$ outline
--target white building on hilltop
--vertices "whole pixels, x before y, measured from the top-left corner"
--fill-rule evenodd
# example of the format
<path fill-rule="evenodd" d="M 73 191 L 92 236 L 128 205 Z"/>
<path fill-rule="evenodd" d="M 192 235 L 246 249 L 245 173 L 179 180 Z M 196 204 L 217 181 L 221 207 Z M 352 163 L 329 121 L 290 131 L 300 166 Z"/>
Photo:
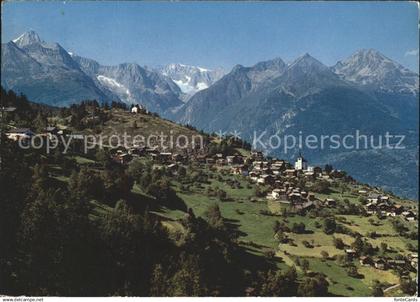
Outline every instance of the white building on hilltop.
<path fill-rule="evenodd" d="M 307 170 L 308 168 L 308 164 L 306 160 L 306 158 L 305 160 L 299 151 L 299 155 L 297 159 L 296 158 L 295 166 L 295 170 Z"/>
<path fill-rule="evenodd" d="M 131 110 L 132 113 L 140 113 L 141 111 L 145 111 L 145 109 L 142 105 L 136 104 L 134 105 L 132 105 Z"/>

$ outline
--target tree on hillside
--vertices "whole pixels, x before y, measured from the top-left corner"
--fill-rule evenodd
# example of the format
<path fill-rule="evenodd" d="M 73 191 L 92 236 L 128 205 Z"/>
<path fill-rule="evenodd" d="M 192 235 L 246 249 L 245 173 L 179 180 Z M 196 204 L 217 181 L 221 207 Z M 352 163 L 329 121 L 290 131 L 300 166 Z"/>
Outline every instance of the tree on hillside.
<path fill-rule="evenodd" d="M 324 219 L 323 229 L 326 234 L 333 234 L 335 232 L 336 228 L 336 222 L 334 218 L 332 217 L 328 217 Z"/>
<path fill-rule="evenodd" d="M 324 194 L 328 194 L 330 190 L 329 187 L 330 185 L 328 181 L 324 180 L 318 180 L 312 185 L 311 190 L 314 192 Z"/>
<path fill-rule="evenodd" d="M 328 295 L 328 288 L 329 284 L 328 282 L 323 275 L 319 274 L 315 275 L 317 276 L 311 277 L 305 277 L 300 284 L 298 288 L 298 296 L 307 297 L 323 297 Z"/>
<path fill-rule="evenodd" d="M 381 283 L 377 280 L 375 280 L 373 281 L 372 292 L 372 296 L 377 297 L 383 297 L 384 295 L 384 294 Z"/>
<path fill-rule="evenodd" d="M 292 232 L 299 234 L 301 234 L 305 233 L 306 229 L 305 229 L 306 227 L 304 223 L 302 222 L 298 223 L 293 223 L 292 228 Z"/>
<path fill-rule="evenodd" d="M 338 249 L 342 249 L 346 246 L 345 245 L 342 239 L 340 238 L 334 237 L 333 242 L 334 242 L 334 246 Z"/>
<path fill-rule="evenodd" d="M 297 287 L 297 274 L 294 265 L 285 272 L 278 270 L 276 271 L 270 270 L 267 272 L 259 274 L 258 288 L 257 291 L 258 295 L 266 297 L 277 297 L 281 296 L 285 297 L 294 296 L 296 295 Z"/>
<path fill-rule="evenodd" d="M 417 291 L 417 284 L 415 280 L 411 279 L 412 278 L 408 276 L 400 279 L 400 287 L 403 292 L 403 293 L 407 294 L 411 296 L 414 295 Z"/>
<path fill-rule="evenodd" d="M 223 219 L 221 214 L 219 206 L 215 203 L 209 206 L 206 211 L 205 214 L 210 225 L 211 226 L 218 229 L 224 229 L 225 226 L 224 225 Z"/>
<path fill-rule="evenodd" d="M 323 250 L 322 252 L 321 250 L 321 254 L 320 252 L 322 259 L 323 257 L 323 261 L 328 260 L 329 256 L 328 252 L 327 252 Z"/>

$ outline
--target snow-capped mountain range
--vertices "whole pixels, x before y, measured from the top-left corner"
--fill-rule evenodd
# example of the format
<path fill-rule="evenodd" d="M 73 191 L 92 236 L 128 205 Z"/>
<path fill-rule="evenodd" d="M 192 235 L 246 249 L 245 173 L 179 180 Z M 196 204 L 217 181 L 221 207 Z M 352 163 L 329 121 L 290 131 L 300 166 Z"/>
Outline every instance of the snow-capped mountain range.
<path fill-rule="evenodd" d="M 57 43 L 46 43 L 33 31 L 29 31 L 2 46 L 2 85 L 8 89 L 12 89 L 25 94 L 34 101 L 63 106 L 89 98 L 93 98 L 102 101 L 117 100 L 128 103 L 140 103 L 159 113 L 169 115 L 178 110 L 194 95 L 212 86 L 220 80 L 227 76 L 222 68 L 210 69 L 182 64 L 171 64 L 154 68 L 146 68 L 134 63 L 124 63 L 117 66 L 103 66 L 91 59 L 81 57 L 67 51 Z M 238 65 L 234 67 L 231 73 L 244 68 L 248 70 L 247 76 L 253 89 L 260 85 L 266 85 L 268 80 L 279 81 L 289 73 L 294 65 L 306 64 L 305 68 L 294 69 L 309 76 L 315 69 L 319 68 L 332 71 L 328 76 L 339 77 L 347 83 L 359 86 L 364 89 L 371 89 L 388 93 L 407 94 L 418 94 L 418 75 L 374 50 L 360 50 L 359 52 L 329 68 L 315 59 L 309 60 L 307 54 L 286 65 L 280 58 L 258 63 L 251 68 Z M 282 89 L 288 93 L 294 93 L 283 84 Z M 288 80 L 294 80 L 290 74 Z"/>
<path fill-rule="evenodd" d="M 168 73 L 154 69 L 150 69 L 134 63 L 125 63 L 114 66 L 103 66 L 94 60 L 82 57 L 67 51 L 59 43 L 48 43 L 42 40 L 36 32 L 28 31 L 15 39 L 2 45 L 2 85 L 7 89 L 12 89 L 17 92 L 26 94 L 32 101 L 60 106 L 64 106 L 87 99 L 96 99 L 101 102 L 110 101 L 120 101 L 129 104 L 138 103 L 144 105 L 150 110 L 164 115 L 170 111 L 181 106 L 185 100 L 195 92 L 208 87 L 221 76 L 222 72 L 218 70 L 212 71 L 204 68 L 177 64 L 169 64 L 180 67 L 175 69 L 167 68 Z"/>
<path fill-rule="evenodd" d="M 213 70 L 196 66 L 192 66 L 183 64 L 178 64 L 173 63 L 161 67 L 157 67 L 156 70 L 160 72 L 164 75 L 170 78 L 178 85 L 182 92 L 186 94 L 187 99 L 194 94 L 199 91 L 207 88 L 213 84 L 218 80 L 224 75 L 224 71 L 221 67 Z"/>

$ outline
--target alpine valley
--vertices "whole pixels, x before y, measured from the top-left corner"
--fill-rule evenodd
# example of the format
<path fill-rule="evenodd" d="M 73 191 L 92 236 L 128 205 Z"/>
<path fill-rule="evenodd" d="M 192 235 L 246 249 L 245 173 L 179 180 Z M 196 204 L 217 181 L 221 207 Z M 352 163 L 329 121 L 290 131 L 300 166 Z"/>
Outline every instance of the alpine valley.
<path fill-rule="evenodd" d="M 305 156 L 312 163 L 321 165 L 328 163 L 339 169 L 345 170 L 360 181 L 375 185 L 403 196 L 418 199 L 418 170 L 419 80 L 418 75 L 373 49 L 361 50 L 332 66 L 326 66 L 308 54 L 303 55 L 289 64 L 278 58 L 246 67 L 237 64 L 227 75 L 222 69 L 209 70 L 205 68 L 178 64 L 171 64 L 154 68 L 143 67 L 134 63 L 123 63 L 116 66 L 103 66 L 94 60 L 78 56 L 67 51 L 57 43 L 45 43 L 35 32 L 29 31 L 12 41 L 2 44 L 1 83 L 3 87 L 26 95 L 30 100 L 55 106 L 66 106 L 89 99 L 95 99 L 101 102 L 119 101 L 128 104 L 142 104 L 150 111 L 182 124 L 187 124 L 208 132 L 222 131 L 227 133 L 236 132 L 251 143 L 255 132 L 267 134 L 261 139 L 267 141 L 271 134 L 286 135 L 340 135 L 355 134 L 357 129 L 364 135 L 404 135 L 404 149 L 376 149 L 372 148 L 355 150 L 337 149 L 303 149 Z M 273 155 L 290 160 L 296 157 L 299 148 L 285 154 L 283 148 L 273 149 L 258 146 L 269 155 Z"/>

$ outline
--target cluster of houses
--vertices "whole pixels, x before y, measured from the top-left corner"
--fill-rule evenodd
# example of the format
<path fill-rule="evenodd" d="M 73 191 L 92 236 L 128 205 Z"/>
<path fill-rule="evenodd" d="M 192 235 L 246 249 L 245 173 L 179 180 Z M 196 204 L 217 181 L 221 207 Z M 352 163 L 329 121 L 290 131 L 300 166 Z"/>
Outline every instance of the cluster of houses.
<path fill-rule="evenodd" d="M 251 155 L 246 165 L 240 165 L 232 168 L 233 172 L 237 174 L 241 174 L 247 176 L 255 183 L 262 185 L 269 185 L 272 191 L 267 195 L 267 199 L 276 201 L 280 203 L 291 205 L 292 208 L 297 211 L 305 211 L 318 206 L 332 204 L 334 200 L 322 201 L 315 199 L 315 194 L 300 189 L 296 184 L 299 179 L 304 179 L 308 181 L 313 181 L 319 178 L 325 179 L 329 178 L 328 174 L 322 172 L 321 167 L 312 167 L 308 166 L 307 162 L 300 153 L 294 166 L 284 160 L 272 159 L 266 160 L 261 152 L 255 151 Z"/>
<path fill-rule="evenodd" d="M 377 269 L 383 270 L 401 268 L 406 268 L 409 264 L 412 268 L 417 269 L 418 265 L 418 253 L 410 253 L 407 257 L 399 259 L 395 259 L 388 257 L 382 257 L 360 256 L 359 261 L 360 265 L 367 267 L 374 267 Z M 355 255 L 355 251 L 350 249 L 345 251 L 347 255 Z"/>
<path fill-rule="evenodd" d="M 297 160 L 294 168 L 291 164 L 284 160 L 272 159 L 266 159 L 261 151 L 252 151 L 250 156 L 245 156 L 237 154 L 225 156 L 221 153 L 211 155 L 203 153 L 194 153 L 194 150 L 184 151 L 184 153 L 161 152 L 156 149 L 134 147 L 127 150 L 123 148 L 114 149 L 111 155 L 113 160 L 122 164 L 126 164 L 131 161 L 133 157 L 148 156 L 155 162 L 166 165 L 170 169 L 175 167 L 190 160 L 200 163 L 219 167 L 228 166 L 232 174 L 241 175 L 247 177 L 252 181 L 261 185 L 268 185 L 273 189 L 267 198 L 283 203 L 290 204 L 297 210 L 307 210 L 319 205 L 319 203 L 328 206 L 334 205 L 335 201 L 330 198 L 322 202 L 316 199 L 313 193 L 303 191 L 294 185 L 300 177 L 311 180 L 318 178 L 325 178 L 326 174 L 319 167 L 309 168 L 305 159 L 300 155 Z"/>
<path fill-rule="evenodd" d="M 323 201 L 316 199 L 313 193 L 304 191 L 296 186 L 299 180 L 312 181 L 319 179 L 330 181 L 334 172 L 328 173 L 319 167 L 310 167 L 307 161 L 300 152 L 293 167 L 289 162 L 283 160 L 266 158 L 261 151 L 251 151 L 251 156 L 245 156 L 238 154 L 224 156 L 220 153 L 211 155 L 195 150 L 182 150 L 182 153 L 162 152 L 157 149 L 142 147 L 134 147 L 128 148 L 120 147 L 111 151 L 111 159 L 121 164 L 128 164 L 134 157 L 149 156 L 156 162 L 166 165 L 170 169 L 176 168 L 179 164 L 186 163 L 191 160 L 200 163 L 217 166 L 229 166 L 232 174 L 248 177 L 251 181 L 260 185 L 268 185 L 272 191 L 267 195 L 267 199 L 290 205 L 296 210 L 307 210 L 315 207 L 324 206 L 331 207 L 336 205 L 335 199 L 328 198 Z M 415 221 L 417 216 L 413 211 L 395 203 L 387 196 L 360 190 L 359 195 L 368 195 L 367 199 L 368 203 L 364 207 L 368 215 L 378 214 L 384 216 L 399 216 L 408 221 Z M 20 139 L 29 139 L 35 135 L 29 128 L 9 130 L 6 134 L 8 138 L 16 141 Z M 40 136 L 49 137 L 53 135 L 65 135 L 64 131 L 52 126 L 47 126 Z M 140 105 L 133 105 L 130 112 L 139 113 L 146 109 Z"/>
<path fill-rule="evenodd" d="M 12 129 L 6 132 L 6 136 L 7 138 L 15 141 L 24 140 L 28 140 L 32 138 L 33 136 L 38 135 L 36 136 L 51 138 L 51 136 L 56 135 L 54 136 L 67 135 L 66 131 L 62 129 L 58 129 L 57 127 L 53 126 L 47 126 L 41 133 L 37 134 L 30 129 L 28 128 L 20 128 Z"/>
<path fill-rule="evenodd" d="M 415 221 L 417 215 L 412 211 L 408 209 L 405 209 L 403 205 L 396 204 L 390 200 L 389 196 L 383 196 L 379 194 L 374 193 L 370 193 L 367 199 L 368 203 L 364 206 L 367 214 L 369 215 L 378 214 L 384 216 L 399 216 L 403 217 L 406 221 Z"/>
<path fill-rule="evenodd" d="M 410 253 L 406 257 L 399 259 L 394 259 L 389 257 L 379 256 L 378 257 L 364 256 L 357 257 L 357 252 L 353 249 L 346 249 L 345 252 L 349 259 L 356 259 L 358 258 L 360 265 L 368 267 L 374 267 L 381 270 L 400 268 L 404 268 L 411 264 L 411 268 L 417 269 L 418 261 L 418 253 Z"/>
<path fill-rule="evenodd" d="M 122 146 L 111 150 L 111 157 L 114 161 L 124 165 L 129 163 L 133 158 L 140 157 L 144 157 L 149 156 L 155 162 L 163 164 L 170 165 L 182 163 L 186 162 L 188 158 L 188 154 L 175 153 L 171 152 L 162 152 L 155 148 L 139 147 L 132 147 L 127 149 Z"/>

